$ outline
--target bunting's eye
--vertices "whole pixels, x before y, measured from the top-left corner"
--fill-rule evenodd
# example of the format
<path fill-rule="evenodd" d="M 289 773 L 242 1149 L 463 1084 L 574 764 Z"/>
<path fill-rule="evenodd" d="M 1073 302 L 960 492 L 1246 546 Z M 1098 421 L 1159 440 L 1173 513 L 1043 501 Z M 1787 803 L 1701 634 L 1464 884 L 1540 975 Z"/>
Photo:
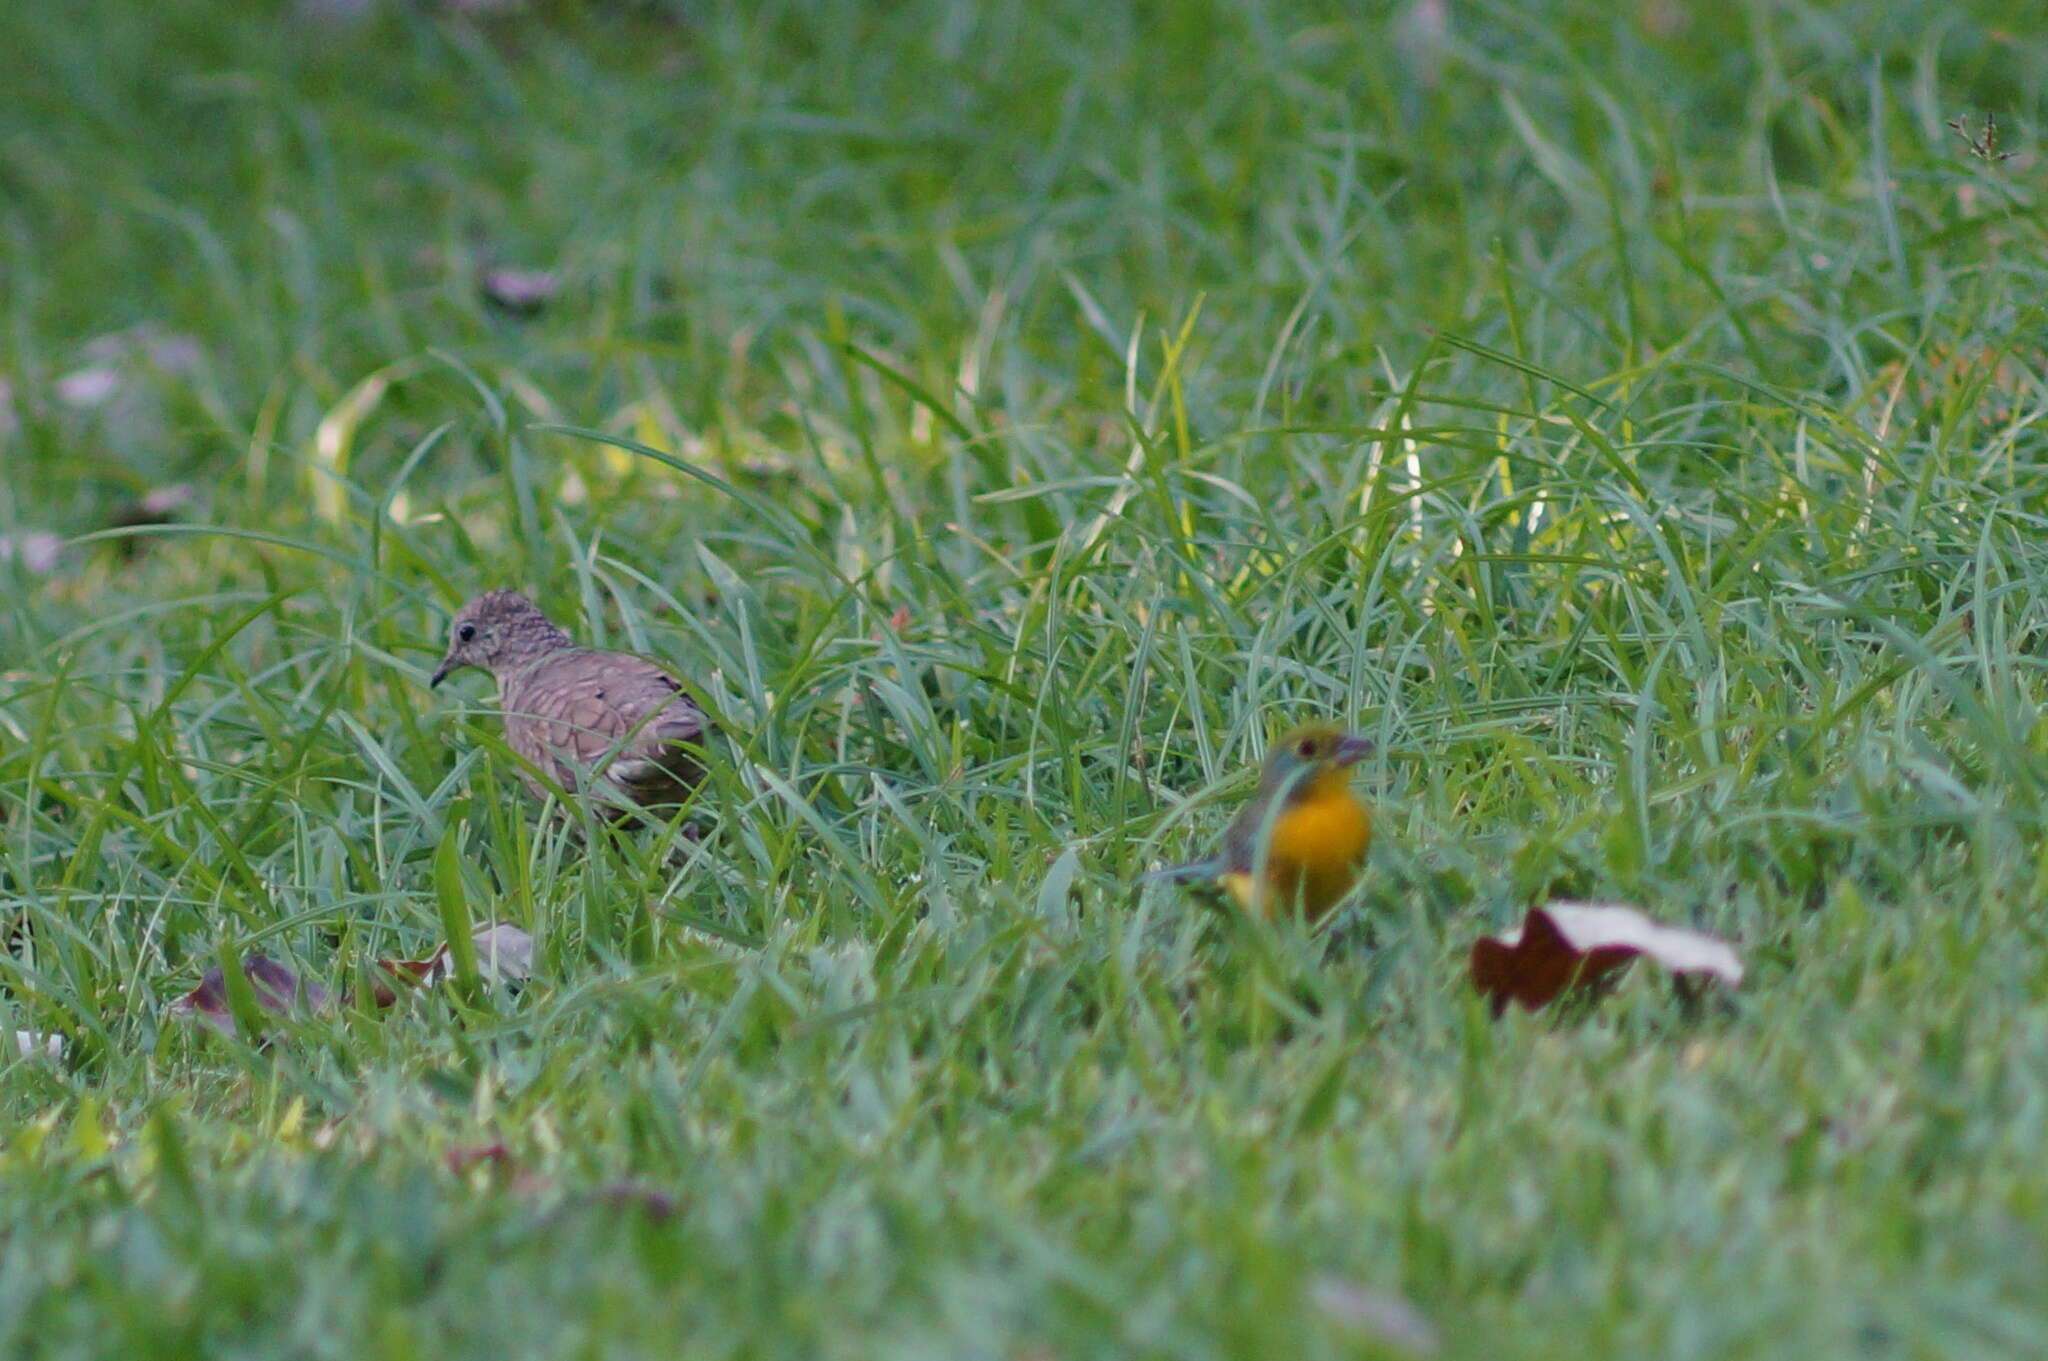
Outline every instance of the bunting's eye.
<path fill-rule="evenodd" d="M 473 623 L 465 622 L 458 626 L 456 630 L 456 637 L 459 642 L 467 643 L 473 640 L 476 634 L 476 627 Z"/>
<path fill-rule="evenodd" d="M 1316 752 L 1316 741 L 1313 737 L 1302 739 L 1298 745 L 1298 754 L 1304 758 L 1312 758 Z"/>

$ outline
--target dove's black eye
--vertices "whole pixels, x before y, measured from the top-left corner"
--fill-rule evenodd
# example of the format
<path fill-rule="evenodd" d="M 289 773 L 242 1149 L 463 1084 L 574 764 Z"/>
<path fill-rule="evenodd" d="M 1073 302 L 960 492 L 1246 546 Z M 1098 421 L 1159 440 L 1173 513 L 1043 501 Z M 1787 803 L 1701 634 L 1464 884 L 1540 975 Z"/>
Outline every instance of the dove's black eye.
<path fill-rule="evenodd" d="M 476 632 L 476 626 L 472 623 L 465 622 L 456 628 L 456 637 L 459 642 L 467 643 L 475 638 Z"/>

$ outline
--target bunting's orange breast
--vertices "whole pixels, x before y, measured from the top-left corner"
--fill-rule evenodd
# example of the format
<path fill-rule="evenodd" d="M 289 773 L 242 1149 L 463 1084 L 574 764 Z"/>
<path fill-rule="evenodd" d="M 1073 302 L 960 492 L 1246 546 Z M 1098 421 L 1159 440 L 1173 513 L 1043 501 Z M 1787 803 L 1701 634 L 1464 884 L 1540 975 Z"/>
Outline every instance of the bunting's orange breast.
<path fill-rule="evenodd" d="M 1225 888 L 1246 910 L 1268 915 L 1293 909 L 1296 902 L 1311 921 L 1325 915 L 1349 890 L 1357 878 L 1370 846 L 1372 827 L 1367 805 L 1351 790 L 1344 770 L 1324 771 L 1307 790 L 1289 802 L 1275 818 L 1265 853 L 1263 888 L 1255 880 L 1255 866 L 1233 867 L 1220 878 Z"/>

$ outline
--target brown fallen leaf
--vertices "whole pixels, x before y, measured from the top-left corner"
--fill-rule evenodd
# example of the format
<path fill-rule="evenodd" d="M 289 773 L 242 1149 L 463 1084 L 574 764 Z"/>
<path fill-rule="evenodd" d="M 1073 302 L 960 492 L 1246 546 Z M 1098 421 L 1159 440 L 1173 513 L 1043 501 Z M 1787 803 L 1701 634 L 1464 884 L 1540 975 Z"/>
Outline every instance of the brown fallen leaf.
<path fill-rule="evenodd" d="M 279 1016 L 320 1009 L 330 999 L 327 990 L 310 980 L 304 980 L 288 967 L 259 953 L 244 957 L 241 965 L 259 1009 Z M 173 1013 L 194 1018 L 227 1034 L 236 1034 L 236 1024 L 228 1000 L 223 970 L 217 965 L 206 971 L 197 987 L 171 1004 Z"/>
<path fill-rule="evenodd" d="M 505 1143 L 497 1141 L 486 1144 L 462 1146 L 447 1150 L 443 1156 L 445 1165 L 455 1176 L 468 1177 L 479 1168 L 488 1174 L 472 1180 L 485 1181 L 516 1196 L 533 1197 L 549 1196 L 558 1190 L 557 1182 L 526 1167 Z M 570 1192 L 547 1216 L 552 1219 L 575 1202 L 637 1212 L 654 1222 L 665 1222 L 679 1213 L 682 1204 L 676 1195 L 644 1181 L 628 1178 L 602 1183 L 586 1190 Z"/>
<path fill-rule="evenodd" d="M 454 1148 L 444 1154 L 445 1163 L 451 1173 L 476 1185 L 484 1185 L 521 1197 L 536 1197 L 548 1194 L 555 1184 L 550 1179 L 524 1166 L 505 1143 L 501 1142 Z"/>
<path fill-rule="evenodd" d="M 1513 1001 L 1535 1011 L 1568 990 L 1591 988 L 1640 957 L 1647 957 L 1673 975 L 1705 975 L 1735 986 L 1743 977 L 1743 965 L 1732 944 L 1695 931 L 1658 925 L 1630 906 L 1557 902 L 1531 908 L 1520 930 L 1498 937 L 1484 937 L 1473 945 L 1469 964 L 1474 985 L 1490 1000 L 1497 1016 Z"/>
<path fill-rule="evenodd" d="M 448 1150 L 444 1156 L 450 1171 L 459 1175 L 480 1164 L 488 1164 L 496 1170 L 513 1164 L 513 1154 L 503 1142 L 494 1142 L 488 1145 L 460 1147 Z"/>
<path fill-rule="evenodd" d="M 533 939 L 524 929 L 505 923 L 494 923 L 472 934 L 479 975 L 487 982 L 516 982 L 532 976 Z M 448 945 L 444 942 L 432 955 L 420 960 L 380 960 L 379 967 L 390 975 L 390 982 L 373 979 L 372 996 L 378 1007 L 392 1005 L 397 999 L 394 983 L 436 985 L 454 976 L 454 965 Z"/>
<path fill-rule="evenodd" d="M 397 985 L 413 986 L 426 982 L 428 973 L 440 966 L 446 948 L 444 945 L 434 956 L 419 960 L 378 960 L 378 968 L 390 976 L 388 980 L 382 977 L 373 977 L 369 980 L 371 1000 L 378 1008 L 393 1006 L 398 998 Z"/>

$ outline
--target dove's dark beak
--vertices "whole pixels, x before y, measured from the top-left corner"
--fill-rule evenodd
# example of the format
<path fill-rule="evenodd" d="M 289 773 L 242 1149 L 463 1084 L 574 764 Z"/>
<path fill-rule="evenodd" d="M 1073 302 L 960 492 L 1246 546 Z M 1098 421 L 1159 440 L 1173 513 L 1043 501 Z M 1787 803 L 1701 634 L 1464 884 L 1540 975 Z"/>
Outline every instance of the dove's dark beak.
<path fill-rule="evenodd" d="M 431 677 L 429 684 L 431 689 L 437 688 L 456 667 L 451 661 L 443 660 Z"/>
<path fill-rule="evenodd" d="M 1347 734 L 1338 741 L 1332 756 L 1333 763 L 1338 766 L 1349 766 L 1370 755 L 1376 750 L 1375 744 L 1369 738 L 1356 734 Z"/>

